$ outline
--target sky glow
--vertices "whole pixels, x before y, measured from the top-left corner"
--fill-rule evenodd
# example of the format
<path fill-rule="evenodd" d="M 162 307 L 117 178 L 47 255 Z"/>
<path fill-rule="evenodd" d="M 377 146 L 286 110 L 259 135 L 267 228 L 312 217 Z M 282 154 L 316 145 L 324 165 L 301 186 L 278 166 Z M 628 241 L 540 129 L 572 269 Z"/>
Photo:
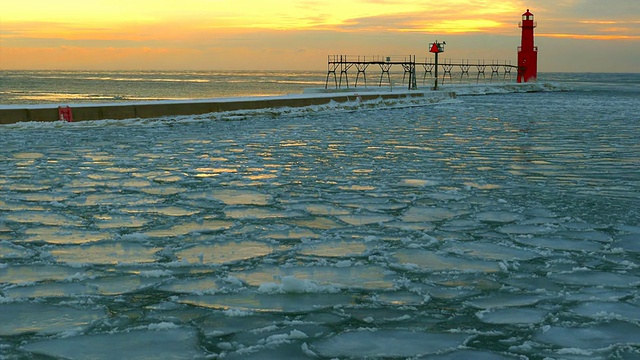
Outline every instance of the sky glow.
<path fill-rule="evenodd" d="M 298 1 L 254 0 L 188 0 L 178 1 L 122 0 L 66 1 L 35 0 L 25 1 L 1 0 L 3 5 L 0 15 L 0 69 L 186 69 L 223 70 L 227 69 L 320 70 L 326 68 L 326 56 L 333 54 L 366 55 L 406 55 L 429 56 L 427 44 L 437 39 L 448 41 L 446 56 L 455 59 L 515 60 L 520 34 L 518 26 L 521 14 L 529 7 L 537 18 L 536 43 L 540 49 L 540 71 L 585 71 L 640 72 L 640 19 L 640 2 L 624 0 L 540 0 L 533 4 L 529 1 L 450 0 L 441 3 L 410 0 L 310 0 Z"/>

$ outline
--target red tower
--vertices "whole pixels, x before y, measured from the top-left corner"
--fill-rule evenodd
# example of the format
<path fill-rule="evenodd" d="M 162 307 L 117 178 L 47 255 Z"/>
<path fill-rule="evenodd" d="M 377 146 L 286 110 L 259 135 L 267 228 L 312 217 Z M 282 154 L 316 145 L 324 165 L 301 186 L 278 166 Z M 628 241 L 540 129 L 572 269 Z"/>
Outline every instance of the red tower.
<path fill-rule="evenodd" d="M 521 46 L 518 47 L 518 74 L 517 83 L 536 81 L 537 75 L 537 54 L 538 50 L 537 46 L 534 46 L 534 28 L 538 26 L 534 21 L 534 16 L 527 8 L 527 12 L 522 15 L 522 22 L 520 22 L 519 26 L 522 30 Z"/>

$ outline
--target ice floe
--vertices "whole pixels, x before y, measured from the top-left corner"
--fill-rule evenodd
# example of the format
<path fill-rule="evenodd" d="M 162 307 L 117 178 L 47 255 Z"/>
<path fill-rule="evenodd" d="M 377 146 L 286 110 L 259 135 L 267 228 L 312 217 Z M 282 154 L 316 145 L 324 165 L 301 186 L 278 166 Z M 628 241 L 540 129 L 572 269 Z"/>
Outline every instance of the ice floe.
<path fill-rule="evenodd" d="M 55 334 L 80 332 L 90 326 L 92 322 L 100 320 L 107 316 L 105 309 L 98 307 L 85 309 L 63 306 L 34 303 L 4 303 L 0 315 L 0 336 L 13 336 L 28 333 L 48 334 L 51 335 Z"/>
<path fill-rule="evenodd" d="M 24 350 L 34 353 L 54 357 L 60 357 L 68 359 L 112 359 L 116 358 L 127 359 L 145 359 L 158 356 L 168 359 L 184 359 L 203 358 L 207 354 L 198 347 L 197 334 L 194 330 L 183 328 L 175 328 L 175 326 L 155 326 L 151 324 L 148 330 L 136 330 L 117 333 L 84 335 L 58 339 L 46 340 L 32 343 L 22 346 Z"/>
<path fill-rule="evenodd" d="M 426 354 L 432 354 L 449 349 L 454 349 L 463 345 L 469 336 L 462 334 L 455 334 L 419 331 L 379 329 L 381 330 L 362 330 L 342 333 L 325 339 L 313 342 L 309 345 L 313 351 L 322 357 L 359 357 L 364 358 L 373 357 L 377 358 L 402 357 L 414 357 Z"/>

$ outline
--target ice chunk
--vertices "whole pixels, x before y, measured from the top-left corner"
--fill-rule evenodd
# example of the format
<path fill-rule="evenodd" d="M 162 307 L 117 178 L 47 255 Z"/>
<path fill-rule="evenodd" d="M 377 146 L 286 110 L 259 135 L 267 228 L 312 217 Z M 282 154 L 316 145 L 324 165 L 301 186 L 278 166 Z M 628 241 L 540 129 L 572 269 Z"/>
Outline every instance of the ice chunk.
<path fill-rule="evenodd" d="M 148 220 L 138 216 L 133 216 L 118 214 L 97 214 L 93 216 L 95 225 L 100 229 L 106 230 L 109 229 L 132 228 L 140 228 L 147 224 Z"/>
<path fill-rule="evenodd" d="M 374 224 L 387 222 L 392 220 L 395 218 L 389 215 L 370 213 L 359 213 L 361 214 L 344 215 L 340 215 L 336 217 L 346 223 L 350 225 L 357 226 Z"/>
<path fill-rule="evenodd" d="M 22 349 L 34 353 L 54 357 L 62 357 L 68 359 L 146 359 L 155 358 L 159 356 L 165 359 L 192 359 L 198 357 L 204 357 L 204 352 L 199 349 L 196 331 L 191 329 L 171 327 L 165 330 L 160 326 L 146 331 L 133 331 L 117 333 L 84 335 L 73 337 L 41 341 L 24 345 Z"/>
<path fill-rule="evenodd" d="M 226 354 L 224 358 L 226 360 L 263 360 L 286 359 L 311 359 L 315 357 L 306 347 L 306 343 L 299 344 L 302 340 L 294 342 L 295 339 L 288 339 L 284 338 L 278 342 L 275 341 L 262 345 L 241 349 L 234 353 Z"/>
<path fill-rule="evenodd" d="M 275 229 L 268 231 L 264 231 L 260 234 L 260 238 L 268 239 L 289 240 L 311 239 L 315 238 L 319 238 L 321 235 L 308 229 L 294 228 L 286 228 L 282 229 Z"/>
<path fill-rule="evenodd" d="M 269 328 L 282 321 L 281 314 L 254 313 L 255 312 L 232 309 L 220 311 L 213 311 L 210 309 L 201 309 L 205 311 L 205 315 L 198 318 L 195 322 L 204 335 L 208 337 L 219 337 L 242 332 L 246 332 L 262 328 Z"/>
<path fill-rule="evenodd" d="M 26 224 L 38 224 L 54 226 L 82 226 L 83 224 L 81 220 L 71 218 L 67 216 L 49 211 L 14 211 L 16 212 L 11 212 L 4 215 L 4 219 L 7 221 L 11 221 Z"/>
<path fill-rule="evenodd" d="M 449 252 L 487 260 L 531 260 L 540 256 L 536 253 L 531 251 L 519 249 L 514 247 L 509 247 L 491 243 L 475 242 L 449 242 L 440 249 Z"/>
<path fill-rule="evenodd" d="M 496 223 L 509 223 L 517 221 L 522 219 L 522 215 L 516 213 L 505 211 L 485 211 L 476 214 L 476 218 L 481 222 Z"/>
<path fill-rule="evenodd" d="M 201 244 L 179 251 L 175 253 L 179 260 L 185 260 L 192 264 L 221 264 L 228 263 L 240 260 L 244 260 L 267 255 L 273 252 L 273 248 L 267 244 L 253 241 L 246 241 L 242 242 L 232 242 L 209 244 Z"/>
<path fill-rule="evenodd" d="M 577 301 L 581 302 L 586 301 L 602 301 L 606 302 L 611 301 L 616 301 L 627 296 L 629 296 L 629 292 L 624 290 L 616 290 L 608 288 L 594 287 L 589 287 L 585 288 L 581 288 L 580 292 L 576 292 L 572 291 L 564 294 L 564 299 L 567 301 Z"/>
<path fill-rule="evenodd" d="M 203 293 L 215 291 L 219 289 L 219 286 L 216 280 L 211 278 L 192 278 L 190 279 L 184 279 L 176 280 L 170 283 L 164 284 L 157 289 L 171 292 L 186 293 Z"/>
<path fill-rule="evenodd" d="M 593 241 L 607 243 L 612 241 L 611 236 L 605 233 L 598 231 L 593 230 L 589 231 L 570 231 L 562 232 L 558 233 L 558 235 L 572 239 Z"/>
<path fill-rule="evenodd" d="M 0 284 L 5 283 L 16 284 L 45 281 L 59 281 L 75 275 L 79 273 L 83 273 L 85 271 L 73 268 L 55 265 L 15 265 L 4 268 L 0 268 Z"/>
<path fill-rule="evenodd" d="M 545 298 L 539 296 L 523 294 L 512 294 L 509 293 L 505 294 L 499 294 L 477 298 L 469 301 L 468 304 L 476 308 L 484 309 L 501 308 L 514 307 L 529 306 L 534 305 Z"/>
<path fill-rule="evenodd" d="M 157 204 L 163 200 L 160 197 L 142 196 L 134 194 L 120 193 L 112 193 L 108 192 L 101 192 L 71 199 L 69 199 L 66 203 L 70 205 L 83 206 L 95 206 L 99 205 L 104 206 L 120 206 L 127 207 L 131 206 Z M 91 188 L 102 185 L 101 183 L 82 180 L 82 181 L 77 180 L 68 185 L 73 188 L 81 188 L 77 191 L 84 191 L 83 188 Z"/>
<path fill-rule="evenodd" d="M 281 282 L 286 277 L 292 277 L 299 280 L 306 280 L 318 285 L 317 291 L 332 291 L 336 288 L 355 288 L 378 289 L 388 289 L 394 286 L 393 282 L 395 276 L 382 267 L 370 265 L 362 266 L 347 266 L 343 267 L 323 266 L 311 266 L 289 267 L 271 266 L 265 265 L 252 270 L 233 274 L 238 278 L 253 286 L 259 286 L 271 283 L 275 281 Z"/>
<path fill-rule="evenodd" d="M 109 276 L 87 281 L 87 284 L 97 289 L 97 293 L 104 295 L 109 295 L 109 296 L 129 293 L 152 286 L 160 282 L 162 279 L 144 277 L 137 275 L 126 275 L 124 276 Z"/>
<path fill-rule="evenodd" d="M 405 179 L 400 182 L 401 187 L 402 186 L 413 187 L 419 187 L 436 186 L 440 184 L 441 182 L 436 180 L 424 179 Z"/>
<path fill-rule="evenodd" d="M 245 207 L 236 206 L 232 207 L 227 207 L 224 211 L 227 217 L 231 218 L 244 220 L 249 219 L 278 219 L 293 218 L 301 216 L 301 213 L 294 211 L 278 210 L 277 208 L 259 207 L 253 207 L 247 206 Z"/>
<path fill-rule="evenodd" d="M 626 322 L 615 321 L 584 327 L 572 327 L 552 326 L 535 335 L 536 340 L 542 342 L 552 344 L 566 348 L 587 349 L 603 349 L 618 344 L 640 345 L 640 327 Z"/>
<path fill-rule="evenodd" d="M 218 220 L 213 219 L 209 220 L 205 220 L 197 222 L 182 222 L 166 229 L 158 229 L 147 231 L 144 233 L 152 237 L 165 237 L 186 235 L 192 233 L 210 233 L 228 229 L 233 226 L 233 222 L 226 220 Z"/>
<path fill-rule="evenodd" d="M 432 286 L 428 286 L 424 285 L 422 286 L 418 286 L 418 288 L 427 293 L 431 297 L 438 299 L 445 300 L 454 300 L 458 301 L 461 299 L 476 296 L 481 292 L 475 289 L 470 289 L 458 287 Z M 416 286 L 412 285 L 412 288 L 416 288 Z"/>
<path fill-rule="evenodd" d="M 228 309 L 233 309 L 262 312 L 271 312 L 294 313 L 315 311 L 320 309 L 333 307 L 339 305 L 350 305 L 354 304 L 356 299 L 353 295 L 336 293 L 290 293 L 278 294 L 252 293 L 242 292 L 244 293 L 221 294 L 196 296 L 190 295 L 179 298 L 178 302 L 202 307 L 225 310 Z"/>
<path fill-rule="evenodd" d="M 588 316 L 586 317 L 611 319 L 612 318 L 620 320 L 640 322 L 640 307 L 622 302 L 588 302 L 586 303 L 582 303 L 571 309 L 571 311 L 582 316 Z"/>
<path fill-rule="evenodd" d="M 558 237 L 534 237 L 520 236 L 515 238 L 515 241 L 521 244 L 535 247 L 552 249 L 556 250 L 573 251 L 586 251 L 588 252 L 601 250 L 602 246 L 601 244 L 589 241 L 574 240 Z"/>
<path fill-rule="evenodd" d="M 6 296 L 10 298 L 32 298 L 55 297 L 61 297 L 93 294 L 97 293 L 95 288 L 79 283 L 45 283 L 29 286 L 13 287 L 6 290 L 5 291 Z"/>
<path fill-rule="evenodd" d="M 326 216 L 347 215 L 351 212 L 349 211 L 351 210 L 327 204 L 321 203 L 312 203 L 308 204 L 302 204 L 293 208 L 299 208 L 308 212 L 314 215 Z"/>
<path fill-rule="evenodd" d="M 185 207 L 171 206 L 163 205 L 165 206 L 133 207 L 129 208 L 121 209 L 121 211 L 134 214 L 142 214 L 146 213 L 153 214 L 158 214 L 167 216 L 178 217 L 189 216 L 197 214 L 201 211 L 200 210 L 184 208 Z"/>
<path fill-rule="evenodd" d="M 426 360 L 518 360 L 523 358 L 515 355 L 511 356 L 498 354 L 493 352 L 476 350 L 459 350 L 454 352 L 444 354 L 430 355 L 424 358 Z M 417 360 L 422 359 L 424 357 L 419 357 L 415 359 Z"/>
<path fill-rule="evenodd" d="M 82 264 L 112 264 L 135 263 L 149 263 L 157 261 L 155 255 L 161 248 L 144 246 L 136 243 L 129 243 L 101 242 L 83 246 L 71 246 L 55 249 L 50 252 L 59 262 Z"/>
<path fill-rule="evenodd" d="M 80 331 L 86 328 L 94 321 L 104 318 L 106 315 L 105 311 L 101 309 L 78 309 L 69 307 L 49 305 L 37 303 L 6 303 L 0 305 L 0 336 L 11 336 L 28 333 L 54 334 L 72 331 Z"/>
<path fill-rule="evenodd" d="M 337 229 L 345 226 L 339 222 L 332 219 L 322 216 L 315 216 L 311 217 L 306 217 L 303 219 L 295 219 L 290 222 L 298 226 L 314 229 L 326 230 L 333 229 Z M 313 236 L 310 238 L 314 238 L 317 236 Z"/>
<path fill-rule="evenodd" d="M 315 341 L 311 343 L 311 348 L 322 357 L 376 358 L 395 357 L 413 357 L 425 354 L 430 354 L 461 346 L 469 336 L 464 334 L 432 333 L 420 331 L 400 330 L 363 330 L 342 333 L 328 338 Z"/>
<path fill-rule="evenodd" d="M 452 219 L 458 215 L 457 213 L 447 208 L 439 207 L 412 207 L 403 213 L 402 220 L 406 222 L 435 222 Z"/>
<path fill-rule="evenodd" d="M 272 195 L 261 193 L 256 191 L 241 189 L 223 189 L 214 191 L 210 196 L 228 205 L 269 205 L 273 200 Z"/>
<path fill-rule="evenodd" d="M 612 244 L 612 247 L 618 247 L 630 252 L 640 253 L 640 234 L 630 234 L 628 235 L 621 236 L 619 240 Z"/>
<path fill-rule="evenodd" d="M 18 259 L 25 258 L 33 256 L 33 251 L 11 243 L 7 241 L 0 241 L 0 259 Z M 2 275 L 0 271 L 0 280 Z"/>
<path fill-rule="evenodd" d="M 298 252 L 303 255 L 327 257 L 354 257 L 363 256 L 365 252 L 370 251 L 374 246 L 373 244 L 360 241 L 342 241 L 338 240 L 336 241 L 329 241 L 309 242 L 304 244 Z"/>
<path fill-rule="evenodd" d="M 406 291 L 393 291 L 391 292 L 383 292 L 375 295 L 372 300 L 374 302 L 388 305 L 399 306 L 408 305 L 406 306 L 422 305 L 428 301 L 429 297 Z"/>
<path fill-rule="evenodd" d="M 550 226 L 544 225 L 539 225 L 517 224 L 512 224 L 506 225 L 497 230 L 503 233 L 514 235 L 531 235 L 550 232 L 552 231 Z"/>
<path fill-rule="evenodd" d="M 394 222 L 389 222 L 382 224 L 386 227 L 407 231 L 431 231 L 435 229 L 435 225 L 427 222 L 420 222 L 416 223 L 408 222 L 392 221 Z"/>
<path fill-rule="evenodd" d="M 548 313 L 546 310 L 530 308 L 504 308 L 502 309 L 498 309 L 484 310 L 476 313 L 477 317 L 483 322 L 491 324 L 503 324 L 526 325 L 540 323 Z"/>
<path fill-rule="evenodd" d="M 454 232 L 459 232 L 477 229 L 484 226 L 483 224 L 474 220 L 468 219 L 454 219 L 448 221 L 443 225 L 439 228 L 445 231 Z"/>
<path fill-rule="evenodd" d="M 396 252 L 391 258 L 397 262 L 397 265 L 416 271 L 449 271 L 472 272 L 499 272 L 500 268 L 496 262 L 492 262 L 481 260 L 466 259 L 458 257 L 439 255 L 431 251 L 412 249 L 404 249 Z"/>
<path fill-rule="evenodd" d="M 307 279 L 299 279 L 293 276 L 285 276 L 280 279 L 280 283 L 274 283 L 270 282 L 261 284 L 258 289 L 259 292 L 268 293 L 307 293 L 330 292 L 337 292 L 337 288 L 332 286 L 325 286 L 319 285 L 312 281 Z"/>
<path fill-rule="evenodd" d="M 152 195 L 168 196 L 177 194 L 187 191 L 183 188 L 172 186 L 168 186 L 164 185 L 166 186 L 158 187 L 151 186 L 140 188 L 140 192 Z M 144 187 L 144 182 L 143 185 Z"/>
<path fill-rule="evenodd" d="M 54 244 L 81 244 L 100 241 L 109 239 L 111 235 L 109 233 L 103 232 L 87 231 L 74 228 L 52 227 L 33 227 L 26 230 L 23 232 L 29 237 L 24 241 L 33 242 L 44 242 Z"/>
<path fill-rule="evenodd" d="M 614 272 L 605 272 L 585 270 L 566 273 L 557 273 L 549 274 L 548 277 L 556 282 L 573 285 L 595 286 L 599 286 L 619 288 L 624 288 L 638 286 L 640 283 L 640 277 L 631 275 L 612 273 Z"/>

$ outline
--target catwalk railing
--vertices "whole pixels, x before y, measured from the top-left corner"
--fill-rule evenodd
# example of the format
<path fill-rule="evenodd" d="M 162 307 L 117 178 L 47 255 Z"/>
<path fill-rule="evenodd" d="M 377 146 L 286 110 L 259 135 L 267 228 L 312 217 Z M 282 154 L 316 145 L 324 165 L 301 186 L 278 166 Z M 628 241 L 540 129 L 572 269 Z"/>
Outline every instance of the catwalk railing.
<path fill-rule="evenodd" d="M 484 83 L 497 81 L 504 82 L 510 82 L 515 80 L 518 67 L 509 61 L 495 60 L 463 60 L 441 59 L 436 66 L 434 59 L 426 58 L 422 61 L 418 62 L 415 55 L 399 56 L 380 56 L 328 55 L 328 70 L 324 89 L 328 89 L 331 76 L 333 75 L 334 84 L 336 89 L 342 88 L 344 83 L 346 88 L 350 88 L 349 74 L 356 73 L 353 87 L 357 87 L 361 77 L 364 82 L 364 86 L 367 87 L 367 72 L 372 66 L 378 69 L 380 75 L 377 87 L 388 86 L 392 89 L 399 81 L 399 76 L 402 75 L 402 85 L 408 84 L 408 89 L 417 89 L 418 77 L 418 69 L 420 69 L 423 84 L 427 85 L 429 80 L 435 79 L 436 74 L 441 77 L 441 84 L 456 82 L 454 75 L 458 83 L 471 83 L 474 77 L 477 84 L 481 78 Z M 487 81 L 487 75 L 490 71 L 490 76 Z M 515 75 L 511 72 L 516 68 Z M 396 82 L 392 81 L 392 75 Z"/>

